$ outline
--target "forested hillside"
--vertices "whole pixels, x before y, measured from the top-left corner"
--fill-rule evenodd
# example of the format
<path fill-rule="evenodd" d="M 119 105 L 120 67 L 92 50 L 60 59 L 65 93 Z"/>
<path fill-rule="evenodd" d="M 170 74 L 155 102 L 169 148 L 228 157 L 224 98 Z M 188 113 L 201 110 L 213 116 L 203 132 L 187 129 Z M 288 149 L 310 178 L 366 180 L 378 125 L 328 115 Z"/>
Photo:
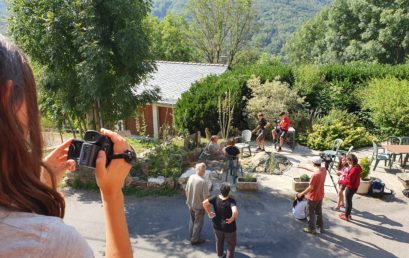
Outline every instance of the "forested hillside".
<path fill-rule="evenodd" d="M 6 6 L 3 0 L 0 0 L 0 32 L 3 32 L 4 31 L 5 21 L 6 10 Z"/>
<path fill-rule="evenodd" d="M 305 22 L 313 17 L 325 6 L 332 2 L 332 0 L 253 0 L 254 6 L 258 13 L 258 19 L 260 23 L 260 30 L 254 37 L 253 43 L 256 47 L 258 45 L 267 51 L 276 54 L 280 53 L 283 46 L 289 37 Z M 169 10 L 175 14 L 183 14 L 183 12 L 188 0 L 153 0 L 152 10 L 152 14 L 160 18 L 164 17 Z"/>

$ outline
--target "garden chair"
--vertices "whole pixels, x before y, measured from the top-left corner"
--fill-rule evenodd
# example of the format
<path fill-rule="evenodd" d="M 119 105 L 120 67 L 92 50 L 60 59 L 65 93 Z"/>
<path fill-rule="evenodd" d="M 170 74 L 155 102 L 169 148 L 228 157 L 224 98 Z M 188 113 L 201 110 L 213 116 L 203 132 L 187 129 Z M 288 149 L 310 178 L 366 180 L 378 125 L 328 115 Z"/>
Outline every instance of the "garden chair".
<path fill-rule="evenodd" d="M 399 141 L 399 144 L 402 145 L 409 145 L 409 137 L 398 137 Z"/>
<path fill-rule="evenodd" d="M 327 156 L 335 157 L 339 155 L 339 149 L 343 142 L 343 140 L 338 138 L 334 140 L 333 145 L 331 150 L 324 150 L 323 153 Z"/>
<path fill-rule="evenodd" d="M 330 168 L 330 172 L 334 167 L 335 165 L 335 168 L 337 167 L 339 162 L 340 162 L 340 156 L 344 154 L 347 155 L 351 153 L 354 147 L 353 146 L 349 146 L 351 147 L 347 150 L 338 150 L 338 155 L 335 156 L 334 161 L 331 165 Z M 337 172 L 336 169 L 333 170 L 336 172 Z"/>
<path fill-rule="evenodd" d="M 199 156 L 199 160 L 202 160 L 207 166 L 207 161 L 210 157 L 211 156 L 209 150 L 209 146 L 211 142 L 210 139 L 209 141 L 205 147 L 202 151 Z"/>
<path fill-rule="evenodd" d="M 409 145 L 409 137 L 398 137 L 399 139 L 399 144 L 402 145 Z M 403 158 L 403 154 L 400 154 L 400 158 L 399 160 L 400 162 Z M 409 154 L 406 154 L 406 158 L 405 158 L 407 161 L 407 157 Z"/>
<path fill-rule="evenodd" d="M 389 163 L 389 168 L 391 168 L 392 164 L 392 162 L 390 154 L 384 152 L 386 151 L 382 148 L 380 149 L 383 149 L 383 153 L 379 153 L 379 148 L 376 142 L 373 141 L 373 153 L 370 164 L 374 161 L 375 161 L 375 165 L 374 166 L 373 171 L 375 170 L 380 160 L 381 161 L 385 161 L 385 167 L 387 164 L 388 161 Z"/>
<path fill-rule="evenodd" d="M 250 130 L 243 130 L 242 133 L 242 142 L 240 143 L 235 144 L 236 147 L 240 149 L 241 155 L 242 157 L 243 155 L 243 151 L 246 147 L 247 148 L 251 157 L 251 152 L 250 145 L 252 133 Z"/>

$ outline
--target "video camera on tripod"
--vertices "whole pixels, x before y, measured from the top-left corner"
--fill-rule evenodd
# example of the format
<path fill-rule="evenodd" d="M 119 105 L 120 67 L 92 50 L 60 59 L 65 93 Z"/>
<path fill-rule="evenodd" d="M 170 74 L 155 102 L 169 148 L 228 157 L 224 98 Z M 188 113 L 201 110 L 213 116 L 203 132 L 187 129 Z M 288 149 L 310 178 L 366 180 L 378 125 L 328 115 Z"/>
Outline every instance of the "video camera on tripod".
<path fill-rule="evenodd" d="M 320 158 L 321 158 L 325 165 L 325 167 L 330 177 L 336 191 L 338 194 L 338 190 L 335 182 L 330 170 L 332 169 L 332 167 L 331 163 L 335 162 L 334 161 L 334 159 L 332 155 L 329 155 L 324 153 L 320 153 Z"/>
<path fill-rule="evenodd" d="M 325 168 L 326 168 L 328 172 L 330 168 L 330 165 L 333 161 L 333 159 L 331 155 L 328 155 L 324 153 L 320 153 L 320 157 L 324 163 L 325 164 Z"/>

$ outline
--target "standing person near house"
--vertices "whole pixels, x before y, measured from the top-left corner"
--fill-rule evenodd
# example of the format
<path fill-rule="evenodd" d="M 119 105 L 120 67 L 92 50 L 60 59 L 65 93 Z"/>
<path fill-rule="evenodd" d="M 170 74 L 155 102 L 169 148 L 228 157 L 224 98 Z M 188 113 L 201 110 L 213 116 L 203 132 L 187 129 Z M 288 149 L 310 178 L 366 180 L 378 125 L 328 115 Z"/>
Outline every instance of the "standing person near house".
<path fill-rule="evenodd" d="M 346 202 L 345 213 L 340 213 L 339 216 L 342 219 L 348 221 L 352 220 L 351 214 L 352 208 L 352 200 L 353 196 L 356 192 L 360 184 L 360 175 L 362 171 L 362 167 L 358 164 L 358 160 L 357 157 L 353 154 L 348 154 L 347 157 L 347 161 L 350 166 L 350 169 L 344 181 L 345 183 L 345 200 Z"/>
<path fill-rule="evenodd" d="M 0 34 L 0 193 L 0 257 L 94 257 L 92 250 L 83 237 L 72 227 L 65 224 L 62 219 L 65 212 L 65 204 L 63 196 L 56 189 L 67 170 L 75 170 L 75 160 L 67 160 L 68 147 L 72 140 L 66 141 L 43 159 L 43 147 L 37 98 L 36 86 L 33 74 L 26 57 L 13 45 Z M 124 209 L 124 200 L 122 188 L 125 179 L 131 167 L 124 159 L 114 159 L 106 168 L 106 153 L 100 150 L 96 163 L 96 180 L 100 190 L 105 220 L 106 242 L 106 257 L 132 257 L 132 252 Z M 117 134 L 109 130 L 101 129 L 101 133 L 111 139 L 114 144 L 114 153 L 122 153 L 130 148 L 129 144 Z"/>
<path fill-rule="evenodd" d="M 198 163 L 195 168 L 196 172 L 195 174 L 190 176 L 187 183 L 185 190 L 187 199 L 186 204 L 188 205 L 190 218 L 189 227 L 189 238 L 192 245 L 196 245 L 204 243 L 206 241 L 200 237 L 200 235 L 203 227 L 205 210 L 203 208 L 202 202 L 208 198 L 209 193 L 208 186 L 204 178 L 206 167 L 205 163 Z"/>
<path fill-rule="evenodd" d="M 340 161 L 338 165 L 337 171 L 338 169 L 337 175 L 339 176 L 338 185 L 339 183 L 338 200 L 337 205 L 334 209 L 337 211 L 339 211 L 341 207 L 345 207 L 344 200 L 345 180 L 345 179 L 348 174 L 350 167 L 347 161 L 347 159 L 346 154 L 342 154 L 339 159 Z"/>
<path fill-rule="evenodd" d="M 285 114 L 285 112 L 281 112 L 279 116 L 280 120 L 279 124 L 272 130 L 273 142 L 275 143 L 277 140 L 277 135 L 279 135 L 279 146 L 278 151 L 281 151 L 286 136 L 290 126 L 290 120 Z"/>
<path fill-rule="evenodd" d="M 316 234 L 316 228 L 317 226 L 322 234 L 324 231 L 323 225 L 322 206 L 322 201 L 324 197 L 324 187 L 326 175 L 326 169 L 321 166 L 322 161 L 320 157 L 313 157 L 311 160 L 315 169 L 304 168 L 314 173 L 310 180 L 309 186 L 302 192 L 296 194 L 296 198 L 300 198 L 302 199 L 305 194 L 308 200 L 307 204 L 308 218 L 308 226 L 302 230 L 307 233 Z"/>
<path fill-rule="evenodd" d="M 255 133 L 257 137 L 256 140 L 257 150 L 255 151 L 265 151 L 265 140 L 266 130 L 265 128 L 270 126 L 270 123 L 266 121 L 266 120 L 264 117 L 262 112 L 259 112 L 257 116 L 258 120 L 258 123 L 256 127 L 252 132 L 254 135 Z"/>
<path fill-rule="evenodd" d="M 216 242 L 216 251 L 219 258 L 223 257 L 230 258 L 234 258 L 234 252 L 237 240 L 236 227 L 236 221 L 235 221 L 238 216 L 238 210 L 236 205 L 236 201 L 230 197 L 230 187 L 227 183 L 223 183 L 220 188 L 220 194 L 216 196 L 213 196 L 208 199 L 204 200 L 203 206 L 208 215 L 210 219 L 212 219 Z M 227 243 L 227 254 L 224 254 L 224 244 L 225 240 Z"/>

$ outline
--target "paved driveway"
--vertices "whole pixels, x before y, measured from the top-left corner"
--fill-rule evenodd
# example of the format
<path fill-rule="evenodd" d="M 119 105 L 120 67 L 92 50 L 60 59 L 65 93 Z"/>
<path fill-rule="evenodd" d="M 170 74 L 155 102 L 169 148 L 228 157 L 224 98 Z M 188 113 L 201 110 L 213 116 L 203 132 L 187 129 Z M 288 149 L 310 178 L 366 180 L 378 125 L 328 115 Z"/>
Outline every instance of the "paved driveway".
<path fill-rule="evenodd" d="M 328 194 L 323 205 L 327 234 L 312 236 L 301 232 L 306 223 L 293 219 L 291 212 L 291 202 L 287 193 L 265 186 L 259 193 L 235 193 L 239 208 L 237 257 L 333 257 L 337 256 L 360 257 L 406 257 L 409 249 L 409 210 L 407 202 L 394 198 L 387 201 L 357 196 L 354 203 L 353 222 L 349 223 L 337 218 L 337 213 L 329 209 L 334 206 L 335 194 Z M 126 197 L 126 213 L 135 257 L 147 258 L 152 257 L 216 257 L 214 249 L 214 241 L 210 221 L 206 219 L 203 235 L 208 241 L 204 245 L 192 247 L 186 239 L 188 222 L 187 209 L 182 195 L 172 197 L 144 198 Z M 67 208 L 66 223 L 74 226 L 87 238 L 95 253 L 96 257 L 102 257 L 104 253 L 104 235 L 103 219 L 100 199 L 97 193 L 78 191 L 74 192 L 66 191 Z"/>
<path fill-rule="evenodd" d="M 326 196 L 323 206 L 324 221 L 327 233 L 314 236 L 308 235 L 301 230 L 307 223 L 295 220 L 292 215 L 291 208 L 293 194 L 291 187 L 292 178 L 306 172 L 297 168 L 298 164 L 309 165 L 308 159 L 318 153 L 300 146 L 293 152 L 282 151 L 295 166 L 283 175 L 259 175 L 260 191 L 256 193 L 234 193 L 239 208 L 238 229 L 238 241 L 236 251 L 236 257 L 373 257 L 408 257 L 409 243 L 409 212 L 408 199 L 400 192 L 403 188 L 396 178 L 397 168 L 386 170 L 382 163 L 372 175 L 383 179 L 389 188 L 395 189 L 396 195 L 386 196 L 383 200 L 359 195 L 354 196 L 353 222 L 340 221 L 338 214 L 330 209 L 335 206 L 337 198 L 331 179 L 327 176 L 325 188 Z M 155 197 L 138 198 L 131 196 L 126 196 L 126 214 L 135 257 L 145 258 L 176 257 L 203 258 L 216 257 L 213 234 L 210 221 L 206 218 L 202 236 L 209 241 L 200 246 L 191 246 L 187 239 L 188 223 L 188 214 L 184 196 L 182 194 L 172 197 Z M 105 239 L 103 216 L 99 194 L 95 192 L 65 190 L 65 194 L 67 206 L 65 222 L 76 227 L 86 238 L 92 247 L 96 257 L 104 257 Z M 370 156 L 371 149 L 364 149 L 357 152 L 358 157 Z M 215 182 L 215 190 L 220 182 Z"/>

